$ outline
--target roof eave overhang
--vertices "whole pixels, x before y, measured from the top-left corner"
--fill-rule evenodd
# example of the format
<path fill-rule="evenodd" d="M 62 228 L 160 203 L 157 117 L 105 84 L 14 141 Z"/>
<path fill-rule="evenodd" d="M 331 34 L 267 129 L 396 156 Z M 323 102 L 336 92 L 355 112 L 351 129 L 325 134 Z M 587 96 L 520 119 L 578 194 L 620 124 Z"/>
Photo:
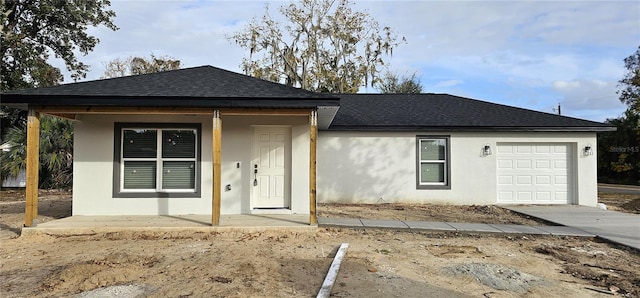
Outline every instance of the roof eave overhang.
<path fill-rule="evenodd" d="M 79 110 L 90 111 L 95 108 L 203 108 L 268 109 L 318 109 L 318 129 L 327 130 L 336 115 L 340 105 L 340 99 L 332 96 L 321 96 L 317 98 L 271 98 L 267 97 L 257 98 L 235 97 L 157 97 L 153 96 L 143 97 L 133 97 L 119 96 L 115 97 L 97 96 L 87 96 L 27 95 L 3 94 L 3 105 L 22 109 L 35 108 L 42 111 L 63 111 L 65 107 L 83 108 Z"/>
<path fill-rule="evenodd" d="M 24 103 L 7 103 L 3 101 L 0 101 L 0 105 L 6 106 L 12 108 L 26 110 L 28 109 L 28 104 Z"/>
<path fill-rule="evenodd" d="M 23 106 L 85 106 L 126 107 L 195 107 L 230 108 L 313 108 L 321 106 L 339 106 L 340 102 L 339 98 L 331 97 L 303 98 L 259 97 L 261 98 L 239 97 L 162 97 L 152 96 L 140 97 L 118 96 L 113 97 L 109 96 L 68 96 L 46 95 L 25 95 L 3 94 L 2 99 L 3 105 Z"/>
<path fill-rule="evenodd" d="M 335 105 L 331 106 L 318 106 L 318 129 L 321 130 L 327 130 L 330 126 L 334 119 L 338 111 L 339 107 L 339 105 Z"/>
<path fill-rule="evenodd" d="M 331 131 L 413 131 L 452 132 L 605 132 L 616 131 L 616 127 L 609 126 L 577 127 L 495 127 L 485 126 L 487 127 L 475 126 L 471 127 L 467 126 L 464 127 L 460 126 L 347 126 L 333 125 L 327 129 Z"/>

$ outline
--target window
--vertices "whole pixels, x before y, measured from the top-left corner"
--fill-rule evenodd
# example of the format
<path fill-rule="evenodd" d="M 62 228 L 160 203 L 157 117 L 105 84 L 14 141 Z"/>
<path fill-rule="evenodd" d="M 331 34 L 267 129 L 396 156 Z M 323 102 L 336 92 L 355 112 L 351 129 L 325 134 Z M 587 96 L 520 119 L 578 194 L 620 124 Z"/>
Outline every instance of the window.
<path fill-rule="evenodd" d="M 417 146 L 417 188 L 422 189 L 450 189 L 449 136 L 418 136 L 416 140 Z"/>
<path fill-rule="evenodd" d="M 199 196 L 200 182 L 200 125 L 186 124 L 132 124 L 116 123 L 115 127 L 114 166 L 114 197 L 169 197 L 173 196 L 188 197 Z"/>

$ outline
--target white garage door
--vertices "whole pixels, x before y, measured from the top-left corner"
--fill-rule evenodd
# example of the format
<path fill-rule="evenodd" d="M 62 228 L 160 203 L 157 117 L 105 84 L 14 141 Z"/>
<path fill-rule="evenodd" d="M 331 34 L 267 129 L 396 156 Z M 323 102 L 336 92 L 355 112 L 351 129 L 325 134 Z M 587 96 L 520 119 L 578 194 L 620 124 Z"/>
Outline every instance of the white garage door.
<path fill-rule="evenodd" d="M 498 203 L 523 204 L 568 204 L 572 202 L 572 157 L 570 144 L 546 143 L 498 143 L 497 148 L 497 181 Z"/>

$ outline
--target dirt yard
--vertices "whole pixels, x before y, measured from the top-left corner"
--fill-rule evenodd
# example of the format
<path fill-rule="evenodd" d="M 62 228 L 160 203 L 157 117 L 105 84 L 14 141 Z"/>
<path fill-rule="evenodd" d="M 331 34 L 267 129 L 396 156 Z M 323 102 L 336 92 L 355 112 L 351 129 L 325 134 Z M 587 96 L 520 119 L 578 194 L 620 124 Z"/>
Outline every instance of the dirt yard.
<path fill-rule="evenodd" d="M 338 247 L 345 242 L 351 244 L 332 292 L 332 297 L 605 297 L 613 295 L 632 297 L 640 296 L 640 253 L 594 240 L 568 237 L 497 235 L 464 235 L 453 233 L 417 233 L 383 230 L 319 229 L 313 232 L 211 233 L 147 233 L 125 232 L 83 236 L 54 237 L 48 236 L 17 237 L 23 220 L 24 204 L 20 193 L 1 192 L 0 201 L 0 223 L 2 227 L 0 251 L 0 297 L 102 297 L 115 294 L 132 297 L 315 297 Z M 322 205 L 318 208 L 323 216 L 346 216 L 468 222 L 544 224 L 494 207 L 384 204 L 369 206 Z M 39 222 L 70 215 L 69 193 L 42 193 Z"/>
<path fill-rule="evenodd" d="M 480 223 L 513 224 L 526 225 L 548 225 L 544 221 L 524 215 L 519 214 L 496 206 L 484 205 L 466 205 L 462 206 L 448 205 L 416 204 L 390 204 L 319 204 L 318 209 L 318 215 L 323 217 L 346 218 L 381 219 L 422 221 L 459 222 Z"/>
<path fill-rule="evenodd" d="M 640 195 L 625 194 L 621 194 L 599 193 L 599 202 L 607 205 L 608 210 L 612 210 L 616 211 L 629 213 L 640 214 Z"/>

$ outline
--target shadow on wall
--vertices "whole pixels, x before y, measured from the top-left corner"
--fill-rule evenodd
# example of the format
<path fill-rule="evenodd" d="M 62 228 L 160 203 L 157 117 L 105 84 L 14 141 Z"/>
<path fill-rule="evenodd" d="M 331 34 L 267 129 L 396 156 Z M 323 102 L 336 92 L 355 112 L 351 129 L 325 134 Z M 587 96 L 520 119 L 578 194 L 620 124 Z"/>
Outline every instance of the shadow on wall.
<path fill-rule="evenodd" d="M 377 134 L 371 134 L 366 136 L 352 137 L 329 137 L 321 144 L 318 168 L 318 178 L 319 202 L 364 203 L 396 202 L 406 196 L 408 190 L 415 189 L 415 139 L 408 137 L 389 137 Z"/>

